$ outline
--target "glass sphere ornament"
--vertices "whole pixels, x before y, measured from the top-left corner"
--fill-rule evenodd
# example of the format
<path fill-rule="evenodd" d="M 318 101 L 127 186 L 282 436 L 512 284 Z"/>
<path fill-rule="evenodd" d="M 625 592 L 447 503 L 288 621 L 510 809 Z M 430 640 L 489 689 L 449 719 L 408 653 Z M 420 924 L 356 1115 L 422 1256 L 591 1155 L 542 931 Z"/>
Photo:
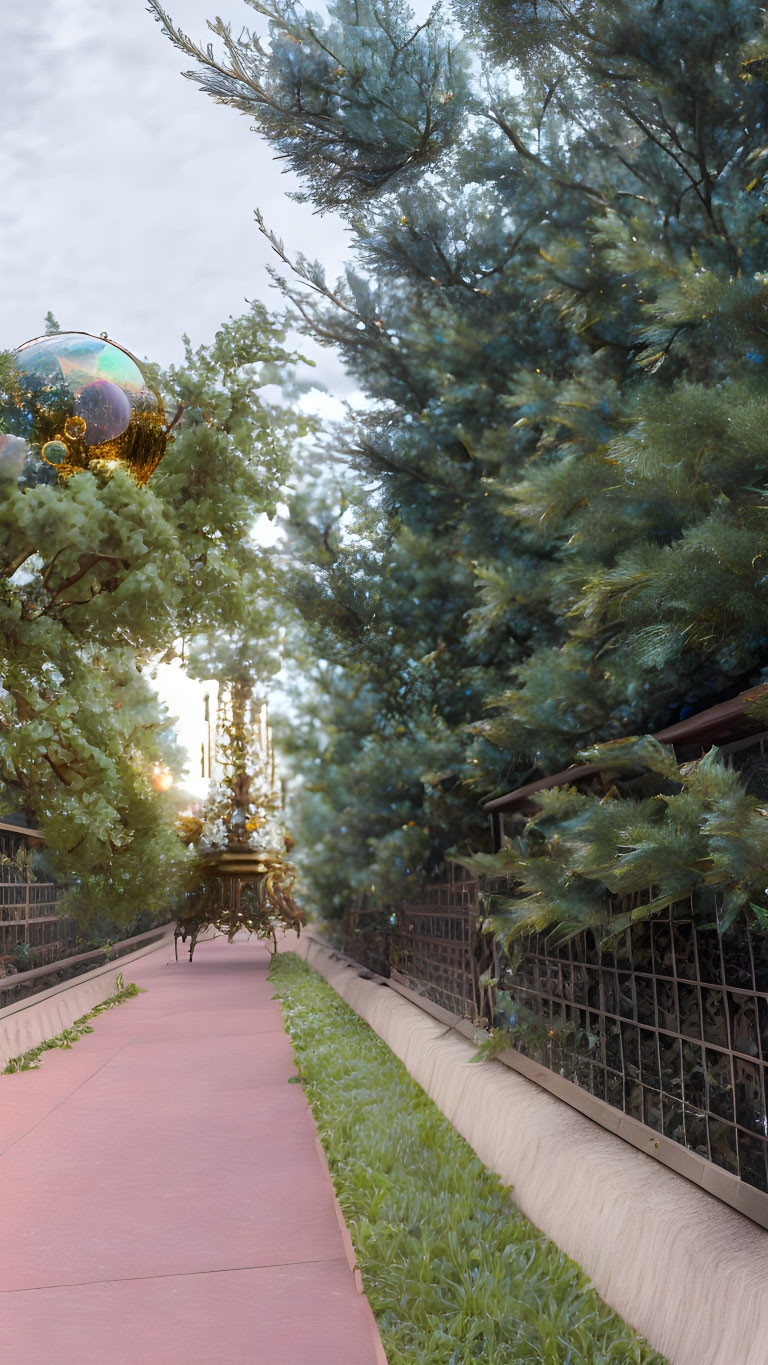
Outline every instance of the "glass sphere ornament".
<path fill-rule="evenodd" d="M 140 485 L 146 483 L 165 452 L 169 432 L 162 400 L 138 361 L 132 354 L 107 338 L 80 332 L 57 332 L 27 341 L 15 351 L 17 376 L 13 396 L 16 434 L 40 448 L 42 459 L 64 478 L 83 468 L 123 466 Z"/>

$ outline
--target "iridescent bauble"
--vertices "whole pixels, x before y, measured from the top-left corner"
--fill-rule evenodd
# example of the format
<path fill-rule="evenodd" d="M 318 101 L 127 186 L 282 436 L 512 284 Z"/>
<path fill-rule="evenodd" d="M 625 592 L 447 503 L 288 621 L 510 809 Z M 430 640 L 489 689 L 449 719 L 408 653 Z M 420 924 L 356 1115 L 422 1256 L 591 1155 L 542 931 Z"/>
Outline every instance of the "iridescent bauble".
<path fill-rule="evenodd" d="M 162 400 L 134 356 L 108 339 L 80 332 L 58 332 L 29 341 L 15 351 L 18 377 L 14 398 L 17 411 L 14 429 L 29 442 L 38 446 L 45 462 L 55 466 L 63 477 L 89 466 L 111 467 L 122 464 L 141 485 L 148 480 L 165 451 L 168 432 Z"/>
<path fill-rule="evenodd" d="M 69 450 L 62 440 L 55 439 L 45 443 L 42 448 L 42 455 L 44 460 L 49 464 L 57 468 L 64 469 L 68 468 L 69 458 Z"/>
<path fill-rule="evenodd" d="M 108 380 L 98 380 L 82 388 L 75 401 L 76 416 L 86 423 L 82 438 L 88 447 L 117 439 L 128 427 L 131 417 L 131 406 L 126 393 L 113 382 Z"/>

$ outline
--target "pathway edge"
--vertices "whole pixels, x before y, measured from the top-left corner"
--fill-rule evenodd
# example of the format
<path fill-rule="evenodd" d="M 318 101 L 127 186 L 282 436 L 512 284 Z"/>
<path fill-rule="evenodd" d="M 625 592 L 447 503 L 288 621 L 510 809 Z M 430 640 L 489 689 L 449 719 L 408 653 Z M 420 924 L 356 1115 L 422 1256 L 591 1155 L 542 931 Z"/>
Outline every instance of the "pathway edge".
<path fill-rule="evenodd" d="M 514 1189 L 514 1200 L 527 1217 L 582 1267 L 603 1299 L 675 1365 L 765 1365 L 764 1341 L 768 1338 L 768 1299 L 764 1291 L 768 1262 L 768 1234 L 746 1218 L 498 1061 L 474 1064 L 475 1047 L 467 1038 L 337 954 L 310 932 L 297 940 L 286 935 L 279 951 L 297 951 L 382 1038 L 484 1162 Z"/>

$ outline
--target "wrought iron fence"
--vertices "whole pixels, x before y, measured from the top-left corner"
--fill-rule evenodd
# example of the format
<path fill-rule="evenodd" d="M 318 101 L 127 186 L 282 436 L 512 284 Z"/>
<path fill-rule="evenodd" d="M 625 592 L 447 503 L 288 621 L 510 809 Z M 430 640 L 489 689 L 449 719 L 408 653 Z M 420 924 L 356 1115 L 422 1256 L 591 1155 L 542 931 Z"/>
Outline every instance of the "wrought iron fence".
<path fill-rule="evenodd" d="M 499 962 L 500 987 L 496 1021 L 512 1029 L 515 1048 L 604 1101 L 760 1190 L 768 1193 L 768 1111 L 766 1107 L 768 1052 L 768 939 L 741 928 L 722 935 L 693 923 L 690 902 L 683 902 L 651 922 L 642 922 L 625 933 L 610 952 L 601 952 L 591 932 L 580 933 L 560 948 L 551 948 L 540 935 L 523 942 L 513 963 Z"/>
<path fill-rule="evenodd" d="M 382 977 L 389 978 L 391 973 L 390 958 L 392 934 L 392 927 L 389 921 L 394 911 L 377 909 L 369 912 L 356 910 L 349 917 L 344 930 L 342 946 L 345 953 L 370 971 Z"/>
<path fill-rule="evenodd" d="M 477 882 L 459 869 L 448 868 L 442 881 L 424 884 L 419 890 L 418 899 L 377 909 L 357 908 L 347 922 L 343 946 L 346 953 L 378 975 L 393 979 L 458 1015 L 476 1020 L 490 1020 L 490 995 L 482 977 L 493 961 L 491 945 L 482 934 Z"/>
<path fill-rule="evenodd" d="M 415 900 L 387 910 L 389 927 L 383 930 L 384 910 L 355 925 L 344 946 L 350 955 L 461 1016 L 504 1027 L 516 1054 L 509 1061 L 607 1127 L 631 1134 L 622 1114 L 642 1126 L 640 1146 L 699 1180 L 707 1162 L 726 1174 L 701 1180 L 739 1208 L 746 1200 L 751 1215 L 768 1228 L 768 936 L 737 926 L 723 934 L 702 922 L 702 908 L 684 900 L 652 919 L 635 923 L 604 952 L 589 930 L 554 948 L 543 934 L 518 943 L 506 954 L 482 934 L 478 884 L 456 868 L 442 881 L 425 885 Z M 746 722 L 746 696 L 714 709 L 708 729 L 695 717 L 695 733 L 674 736 L 679 759 L 698 758 L 704 741 L 720 743 L 725 762 L 741 772 L 751 793 L 768 799 L 768 732 L 732 735 L 728 725 Z M 513 827 L 523 821 L 532 784 L 489 806 L 498 847 L 505 841 L 504 819 Z M 507 880 L 485 880 L 480 889 L 489 909 L 495 895 L 513 896 L 515 889 Z M 588 764 L 578 772 L 591 780 L 597 769 Z M 559 778 L 572 781 L 570 769 Z"/>
<path fill-rule="evenodd" d="M 460 1016 L 506 1028 L 514 1050 L 645 1126 L 651 1137 L 660 1134 L 768 1196 L 768 937 L 738 927 L 722 935 L 694 920 L 690 901 L 678 903 L 663 915 L 633 925 L 605 952 L 588 930 L 553 948 L 542 935 L 529 937 L 507 955 L 482 934 L 477 882 L 460 873 L 453 879 L 422 887 L 418 899 L 390 911 L 387 934 L 379 928 L 373 958 L 364 950 L 375 942 L 357 927 L 357 941 L 345 945 L 352 956 Z M 760 1219 L 768 1221 L 767 1203 Z"/>
<path fill-rule="evenodd" d="M 75 937 L 74 921 L 60 916 L 57 909 L 59 886 L 53 882 L 33 879 L 16 861 L 19 850 L 25 851 L 31 842 L 23 827 L 14 830 L 6 826 L 0 829 L 0 963 L 26 957 L 39 964 L 54 960 L 74 945 Z"/>
<path fill-rule="evenodd" d="M 389 948 L 389 958 L 392 975 L 454 1013 L 478 1020 L 484 1017 L 487 1007 L 487 989 L 482 979 L 484 970 L 491 962 L 490 948 L 481 935 L 477 882 L 464 876 L 444 882 L 425 885 L 420 892 L 418 901 L 400 905 L 396 912 Z"/>

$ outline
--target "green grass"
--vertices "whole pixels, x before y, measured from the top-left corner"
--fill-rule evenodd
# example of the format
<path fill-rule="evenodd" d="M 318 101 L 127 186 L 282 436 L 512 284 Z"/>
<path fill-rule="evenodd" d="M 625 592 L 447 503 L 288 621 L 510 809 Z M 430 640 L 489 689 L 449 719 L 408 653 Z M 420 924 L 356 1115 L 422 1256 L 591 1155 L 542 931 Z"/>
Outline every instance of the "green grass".
<path fill-rule="evenodd" d="M 1 1074 L 11 1074 L 39 1067 L 43 1053 L 56 1048 L 68 1049 L 83 1036 L 94 1031 L 89 1021 L 106 1011 L 116 1007 L 141 993 L 140 988 L 134 983 L 124 986 L 122 973 L 118 973 L 115 980 L 116 992 L 84 1015 L 75 1020 L 72 1025 L 50 1039 L 46 1040 L 16 1057 L 10 1059 Z"/>
<path fill-rule="evenodd" d="M 336 1191 L 353 1239 L 368 1297 L 391 1365 L 639 1365 L 665 1365 L 664 1359 L 600 1300 L 581 1270 L 516 1211 L 499 1179 L 487 1169 L 385 1045 L 317 974 L 292 953 L 275 956 L 270 977 L 280 998 L 299 1073 L 326 1152 Z"/>

